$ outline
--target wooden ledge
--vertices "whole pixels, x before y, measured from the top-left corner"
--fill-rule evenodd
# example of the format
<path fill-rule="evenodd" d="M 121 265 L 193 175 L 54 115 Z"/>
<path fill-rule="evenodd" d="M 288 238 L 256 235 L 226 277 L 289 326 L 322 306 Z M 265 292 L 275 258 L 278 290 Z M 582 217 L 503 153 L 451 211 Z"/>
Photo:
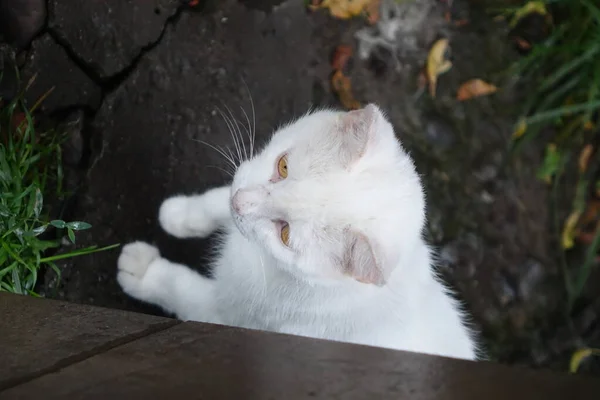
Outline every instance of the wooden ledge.
<path fill-rule="evenodd" d="M 182 323 L 171 319 L 121 311 L 0 293 L 0 399 L 46 399 L 57 398 L 80 399 L 167 399 L 183 397 L 189 399 L 400 399 L 514 400 L 591 399 L 600 395 L 600 380 L 569 375 L 509 367 L 487 362 L 470 362 L 406 352 L 401 352 L 200 323 Z"/>

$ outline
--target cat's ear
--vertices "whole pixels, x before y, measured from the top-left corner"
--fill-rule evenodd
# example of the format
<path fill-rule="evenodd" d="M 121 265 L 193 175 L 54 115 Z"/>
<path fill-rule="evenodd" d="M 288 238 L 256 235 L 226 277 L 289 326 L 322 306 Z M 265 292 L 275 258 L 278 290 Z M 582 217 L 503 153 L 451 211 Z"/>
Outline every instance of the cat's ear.
<path fill-rule="evenodd" d="M 337 133 L 340 137 L 340 159 L 345 166 L 349 166 L 361 158 L 365 153 L 369 143 L 377 132 L 377 125 L 378 119 L 382 117 L 381 112 L 378 107 L 373 104 L 369 104 L 364 108 L 347 112 L 341 115 L 339 127 Z"/>
<path fill-rule="evenodd" d="M 344 248 L 343 265 L 343 269 L 345 274 L 350 276 L 360 282 L 367 284 L 373 284 L 377 286 L 383 286 L 386 282 L 386 278 L 378 261 L 373 247 L 366 236 L 349 229 L 344 232 L 344 240 L 345 244 Z"/>

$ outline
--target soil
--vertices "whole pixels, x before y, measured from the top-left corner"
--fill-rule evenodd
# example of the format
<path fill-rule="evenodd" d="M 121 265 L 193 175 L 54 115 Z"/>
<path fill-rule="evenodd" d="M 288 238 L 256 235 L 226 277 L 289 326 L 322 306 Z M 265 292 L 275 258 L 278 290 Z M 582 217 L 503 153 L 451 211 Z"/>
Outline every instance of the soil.
<path fill-rule="evenodd" d="M 369 26 L 363 18 L 336 21 L 324 11 L 309 12 L 301 0 L 206 0 L 191 8 L 186 1 L 169 0 L 82 2 L 74 0 L 49 0 L 47 21 L 22 19 L 31 25 L 0 34 L 16 48 L 16 63 L 21 66 L 23 80 L 37 74 L 31 100 L 55 86 L 42 111 L 69 127 L 70 138 L 65 148 L 67 183 L 77 194 L 69 201 L 65 217 L 91 223 L 93 228 L 78 235 L 78 246 L 111 244 L 142 240 L 157 243 L 166 256 L 205 272 L 210 240 L 174 240 L 160 230 L 155 217 L 162 199 L 173 194 L 198 192 L 225 183 L 224 160 L 199 141 L 226 146 L 231 140 L 220 112 L 229 110 L 241 121 L 254 105 L 258 141 L 265 141 L 278 125 L 303 114 L 309 107 L 340 105 L 330 86 L 332 54 L 340 44 L 352 46 L 355 55 L 344 71 L 350 78 L 357 101 L 379 103 L 397 129 L 398 137 L 414 157 L 428 196 L 428 236 L 438 253 L 441 276 L 452 286 L 484 338 L 492 360 L 566 371 L 570 354 L 580 345 L 600 346 L 600 290 L 592 290 L 570 315 L 565 312 L 566 295 L 558 255 L 550 188 L 535 176 L 544 148 L 535 141 L 514 157 L 507 152 L 524 90 L 506 70 L 519 55 L 509 39 L 507 23 L 493 20 L 484 10 L 485 2 L 455 0 L 452 5 L 453 20 L 467 20 L 468 24 L 456 24 L 443 18 L 449 4 L 435 0 L 414 0 L 402 3 L 401 14 L 382 16 L 398 23 L 401 35 L 383 40 L 387 25 Z M 115 281 L 117 250 L 77 258 L 62 264 L 61 282 L 49 271 L 39 289 L 44 295 L 76 302 L 161 314 L 159 310 L 126 298 Z M 452 69 L 439 78 L 436 98 L 432 98 L 419 78 L 432 43 L 441 36 L 450 39 Z M 461 82 L 479 77 L 502 88 L 494 95 L 461 102 L 455 99 Z M 0 88 L 4 96 L 15 86 L 6 78 Z M 8 46 L 1 46 L 0 62 L 10 59 Z M 0 0 L 0 10 L 12 1 Z M 563 218 L 568 208 L 557 210 Z"/>

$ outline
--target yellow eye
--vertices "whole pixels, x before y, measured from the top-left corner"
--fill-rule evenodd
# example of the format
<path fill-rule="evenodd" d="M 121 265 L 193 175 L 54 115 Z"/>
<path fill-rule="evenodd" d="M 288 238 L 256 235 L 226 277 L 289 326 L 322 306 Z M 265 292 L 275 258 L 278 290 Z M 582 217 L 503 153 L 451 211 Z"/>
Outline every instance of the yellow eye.
<path fill-rule="evenodd" d="M 277 166 L 278 173 L 280 177 L 280 178 L 284 179 L 287 178 L 288 173 L 287 166 L 287 156 L 285 155 L 279 159 Z"/>
<path fill-rule="evenodd" d="M 290 231 L 289 224 L 285 223 L 283 223 L 280 234 L 282 242 L 285 244 L 283 245 L 289 246 L 289 239 Z"/>

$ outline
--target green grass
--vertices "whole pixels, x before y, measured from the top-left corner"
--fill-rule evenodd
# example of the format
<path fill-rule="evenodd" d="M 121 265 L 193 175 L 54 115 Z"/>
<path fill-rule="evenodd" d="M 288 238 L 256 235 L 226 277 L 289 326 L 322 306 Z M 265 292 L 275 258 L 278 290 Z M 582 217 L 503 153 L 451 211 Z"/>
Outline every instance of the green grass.
<path fill-rule="evenodd" d="M 39 102 L 29 109 L 26 105 L 23 96 L 25 89 L 9 102 L 0 98 L 0 290 L 21 294 L 37 295 L 35 291 L 39 273 L 44 268 L 52 268 L 60 279 L 60 270 L 55 263 L 58 260 L 92 253 L 117 247 L 119 244 L 101 248 L 93 246 L 66 253 L 59 253 L 61 242 L 64 237 L 75 243 L 77 231 L 88 229 L 92 226 L 82 221 L 66 222 L 62 220 L 49 218 L 49 209 L 44 202 L 45 195 L 61 200 L 62 196 L 62 178 L 61 143 L 65 135 L 55 131 L 37 131 L 33 113 Z"/>
<path fill-rule="evenodd" d="M 515 65 L 513 72 L 529 83 L 530 93 L 525 102 L 517 134 L 512 149 L 517 152 L 524 144 L 537 139 L 544 128 L 550 128 L 553 133 L 547 144 L 544 162 L 539 167 L 538 176 L 545 181 L 553 184 L 553 192 L 558 195 L 558 186 L 568 183 L 577 187 L 572 202 L 572 222 L 576 222 L 586 209 L 588 201 L 600 185 L 596 177 L 600 161 L 600 152 L 596 148 L 595 137 L 600 131 L 598 127 L 598 114 L 600 110 L 600 4 L 594 0 L 545 0 L 537 3 L 548 11 L 550 34 L 543 42 L 533 45 L 530 52 Z M 565 285 L 568 296 L 568 312 L 572 309 L 575 302 L 581 297 L 600 248 L 600 229 L 596 229 L 594 239 L 588 244 L 583 262 L 579 265 L 566 265 L 566 259 L 563 252 L 563 264 Z M 572 248 L 571 240 L 566 240 L 576 234 L 577 224 L 570 225 L 563 221 L 557 221 L 557 233 L 561 238 L 563 251 Z M 591 145 L 595 146 L 587 162 L 581 163 L 583 150 Z M 513 17 L 518 14 L 518 8 L 503 11 L 506 16 Z M 577 176 L 576 182 L 566 182 L 572 176 Z M 522 5 L 533 2 L 522 1 Z M 577 168 L 576 172 L 568 168 Z"/>

